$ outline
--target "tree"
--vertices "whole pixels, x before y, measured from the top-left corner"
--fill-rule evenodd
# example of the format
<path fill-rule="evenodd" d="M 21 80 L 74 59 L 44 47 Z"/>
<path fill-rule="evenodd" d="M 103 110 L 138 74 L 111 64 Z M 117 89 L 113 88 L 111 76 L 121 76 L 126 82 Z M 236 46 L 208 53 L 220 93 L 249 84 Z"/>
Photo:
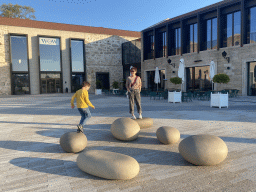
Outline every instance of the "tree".
<path fill-rule="evenodd" d="M 30 19 L 36 19 L 35 14 L 34 16 L 35 10 L 31 7 L 27 6 L 23 6 L 16 4 L 14 5 L 10 3 L 8 4 L 3 4 L 0 6 L 0 10 L 1 14 L 0 16 L 4 17 L 13 18 Z"/>

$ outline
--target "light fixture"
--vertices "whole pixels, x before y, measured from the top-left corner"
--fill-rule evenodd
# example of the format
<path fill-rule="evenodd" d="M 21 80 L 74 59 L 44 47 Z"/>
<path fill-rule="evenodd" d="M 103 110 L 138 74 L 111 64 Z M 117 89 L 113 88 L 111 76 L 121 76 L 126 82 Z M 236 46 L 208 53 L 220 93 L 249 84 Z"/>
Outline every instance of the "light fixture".
<path fill-rule="evenodd" d="M 222 55 L 228 62 L 229 64 L 230 58 L 231 57 L 227 57 L 227 53 L 224 51 L 223 50 Z"/>
<path fill-rule="evenodd" d="M 166 61 L 175 68 L 175 63 L 171 63 L 171 60 L 169 59 Z"/>

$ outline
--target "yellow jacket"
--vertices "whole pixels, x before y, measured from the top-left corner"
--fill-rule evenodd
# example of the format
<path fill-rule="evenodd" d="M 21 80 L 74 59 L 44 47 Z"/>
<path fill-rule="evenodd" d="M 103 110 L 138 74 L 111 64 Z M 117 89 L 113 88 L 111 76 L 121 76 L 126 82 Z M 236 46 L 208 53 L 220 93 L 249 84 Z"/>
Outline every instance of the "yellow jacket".
<path fill-rule="evenodd" d="M 79 89 L 72 97 L 71 102 L 71 106 L 74 107 L 74 100 L 76 97 L 77 108 L 88 108 L 88 104 L 90 107 L 94 107 L 89 100 L 89 95 L 87 90 L 85 90 Z"/>

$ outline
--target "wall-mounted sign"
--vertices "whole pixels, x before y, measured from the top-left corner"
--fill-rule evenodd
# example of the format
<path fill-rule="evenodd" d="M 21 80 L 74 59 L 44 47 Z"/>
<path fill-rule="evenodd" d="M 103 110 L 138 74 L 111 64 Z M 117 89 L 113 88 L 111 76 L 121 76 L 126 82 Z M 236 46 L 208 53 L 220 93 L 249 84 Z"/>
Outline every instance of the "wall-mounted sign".
<path fill-rule="evenodd" d="M 40 44 L 49 45 L 60 45 L 57 43 L 59 43 L 58 39 L 54 38 L 39 38 L 39 42 Z"/>

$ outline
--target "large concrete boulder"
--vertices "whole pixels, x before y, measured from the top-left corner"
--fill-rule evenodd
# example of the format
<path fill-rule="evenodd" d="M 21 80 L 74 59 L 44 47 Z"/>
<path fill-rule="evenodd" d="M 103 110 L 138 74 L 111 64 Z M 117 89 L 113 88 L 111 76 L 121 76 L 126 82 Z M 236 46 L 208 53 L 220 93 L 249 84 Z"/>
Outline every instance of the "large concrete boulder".
<path fill-rule="evenodd" d="M 77 153 L 83 150 L 87 145 L 87 137 L 82 133 L 73 132 L 70 132 L 63 134 L 60 139 L 60 144 L 64 151 L 71 153 Z"/>
<path fill-rule="evenodd" d="M 129 141 L 133 140 L 137 138 L 140 131 L 140 127 L 137 122 L 129 118 L 119 118 L 114 121 L 111 126 L 111 132 L 115 138 L 120 140 Z"/>
<path fill-rule="evenodd" d="M 136 121 L 139 125 L 141 130 L 142 129 L 149 128 L 153 126 L 153 119 L 148 117 L 144 117 L 141 119 L 137 119 L 133 120 Z"/>
<path fill-rule="evenodd" d="M 100 150 L 88 150 L 88 151 L 81 153 L 77 158 L 77 164 L 80 169 L 85 172 L 89 174 L 107 179 L 124 180 L 132 179 L 133 178 L 137 175 L 138 175 L 140 168 L 139 163 L 133 158 L 129 156 L 118 153 Z"/>
<path fill-rule="evenodd" d="M 163 127 L 158 128 L 156 132 L 157 139 L 162 143 L 165 144 L 172 144 L 177 143 L 180 139 L 180 133 L 177 128 L 167 126 L 163 126 Z"/>
<path fill-rule="evenodd" d="M 226 158 L 228 153 L 228 149 L 224 141 L 218 137 L 217 136 L 209 135 L 193 135 L 195 136 L 190 136 L 181 141 L 179 145 L 179 151 L 183 158 L 189 162 L 196 165 L 215 165 L 220 163 Z"/>

